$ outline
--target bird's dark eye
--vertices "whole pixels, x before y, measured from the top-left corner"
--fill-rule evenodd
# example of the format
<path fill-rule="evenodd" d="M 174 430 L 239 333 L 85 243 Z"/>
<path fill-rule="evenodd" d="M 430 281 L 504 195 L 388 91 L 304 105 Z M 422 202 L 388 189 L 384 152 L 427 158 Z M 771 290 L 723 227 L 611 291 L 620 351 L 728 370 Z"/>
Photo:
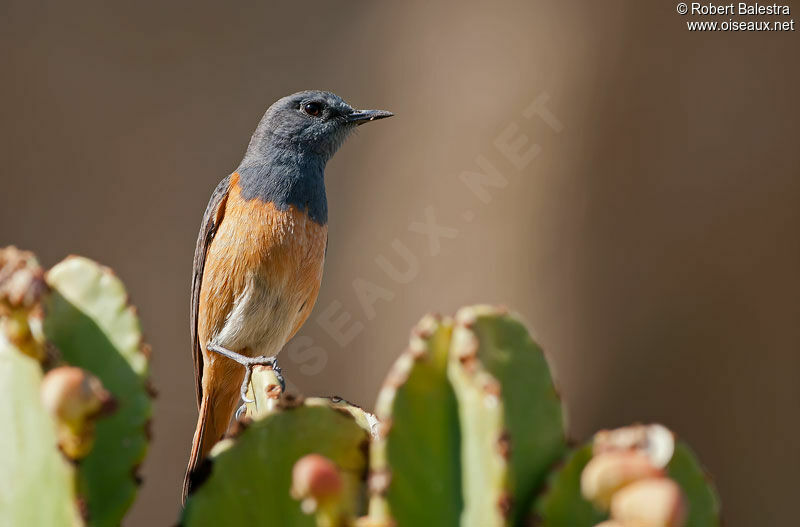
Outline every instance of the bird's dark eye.
<path fill-rule="evenodd" d="M 311 102 L 304 104 L 303 109 L 307 114 L 315 117 L 319 116 L 322 112 L 322 104 L 315 102 Z"/>

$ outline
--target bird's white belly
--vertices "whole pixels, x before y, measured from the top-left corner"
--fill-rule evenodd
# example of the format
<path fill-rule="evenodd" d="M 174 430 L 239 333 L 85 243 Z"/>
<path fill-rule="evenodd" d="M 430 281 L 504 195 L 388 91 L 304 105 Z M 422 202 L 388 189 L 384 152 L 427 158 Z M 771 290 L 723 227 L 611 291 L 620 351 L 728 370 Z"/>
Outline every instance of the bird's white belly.
<path fill-rule="evenodd" d="M 221 330 L 212 340 L 216 344 L 233 351 L 246 353 L 253 356 L 261 355 L 268 356 L 276 355 L 291 336 L 291 332 L 298 322 L 299 312 L 304 300 L 292 292 L 286 283 L 274 280 L 268 283 L 254 274 L 249 277 L 246 287 L 234 301 L 234 305 Z"/>

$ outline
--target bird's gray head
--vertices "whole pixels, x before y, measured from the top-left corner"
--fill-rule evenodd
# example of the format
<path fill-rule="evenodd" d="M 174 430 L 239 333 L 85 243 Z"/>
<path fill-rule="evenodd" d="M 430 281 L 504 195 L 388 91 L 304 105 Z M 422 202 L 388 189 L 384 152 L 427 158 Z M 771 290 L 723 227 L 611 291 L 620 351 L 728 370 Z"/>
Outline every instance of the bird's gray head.
<path fill-rule="evenodd" d="M 356 110 L 335 94 L 323 91 L 302 91 L 278 100 L 265 113 L 252 137 L 245 156 L 238 169 L 244 199 L 257 199 L 275 204 L 280 210 L 292 206 L 306 210 L 313 220 L 323 224 L 327 221 L 327 205 L 324 182 L 324 169 L 327 162 L 356 127 L 367 122 L 392 116 L 391 112 L 380 110 Z"/>
<path fill-rule="evenodd" d="M 305 156 L 317 156 L 324 162 L 330 159 L 351 132 L 360 124 L 392 116 L 391 112 L 380 110 L 356 110 L 335 94 L 323 91 L 309 90 L 289 95 L 275 102 L 266 112 L 252 137 L 246 156 L 254 160 L 265 155 L 269 156 L 269 150 L 274 148 L 289 149 Z"/>

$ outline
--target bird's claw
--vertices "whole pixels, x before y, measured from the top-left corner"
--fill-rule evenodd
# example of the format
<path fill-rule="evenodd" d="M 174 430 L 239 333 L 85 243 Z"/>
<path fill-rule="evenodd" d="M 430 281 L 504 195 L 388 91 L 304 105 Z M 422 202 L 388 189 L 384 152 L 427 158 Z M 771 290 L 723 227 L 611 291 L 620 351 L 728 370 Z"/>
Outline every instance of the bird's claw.
<path fill-rule="evenodd" d="M 286 388 L 286 385 L 285 380 L 282 374 L 282 371 L 280 367 L 279 368 L 276 361 L 273 365 L 273 370 L 280 385 L 281 389 L 281 393 L 285 392 Z"/>
<path fill-rule="evenodd" d="M 266 366 L 270 366 L 274 372 L 281 386 L 282 392 L 285 388 L 285 382 L 281 374 L 281 370 L 277 365 L 277 359 L 273 356 L 260 356 L 256 357 L 245 357 L 245 363 L 243 364 L 245 368 L 245 375 L 240 391 L 242 400 L 246 403 L 252 403 L 255 401 L 247 397 L 247 393 L 251 378 L 253 368 L 259 365 Z"/>
<path fill-rule="evenodd" d="M 209 344 L 206 349 L 220 354 L 244 366 L 245 370 L 245 375 L 240 390 L 241 399 L 247 404 L 255 402 L 254 400 L 247 397 L 247 393 L 251 378 L 253 368 L 258 365 L 271 366 L 280 384 L 282 393 L 285 389 L 285 381 L 277 364 L 277 360 L 275 356 L 267 356 L 249 357 L 232 351 L 217 345 Z"/>

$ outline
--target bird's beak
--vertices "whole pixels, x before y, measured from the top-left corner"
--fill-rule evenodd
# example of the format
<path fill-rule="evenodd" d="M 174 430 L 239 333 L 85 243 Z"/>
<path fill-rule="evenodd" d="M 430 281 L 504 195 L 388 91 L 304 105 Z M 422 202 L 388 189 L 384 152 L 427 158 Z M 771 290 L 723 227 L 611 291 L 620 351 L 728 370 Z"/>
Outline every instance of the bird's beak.
<path fill-rule="evenodd" d="M 359 125 L 372 121 L 393 116 L 394 114 L 388 111 L 382 110 L 355 110 L 354 112 L 347 116 L 347 121 L 355 123 Z"/>

